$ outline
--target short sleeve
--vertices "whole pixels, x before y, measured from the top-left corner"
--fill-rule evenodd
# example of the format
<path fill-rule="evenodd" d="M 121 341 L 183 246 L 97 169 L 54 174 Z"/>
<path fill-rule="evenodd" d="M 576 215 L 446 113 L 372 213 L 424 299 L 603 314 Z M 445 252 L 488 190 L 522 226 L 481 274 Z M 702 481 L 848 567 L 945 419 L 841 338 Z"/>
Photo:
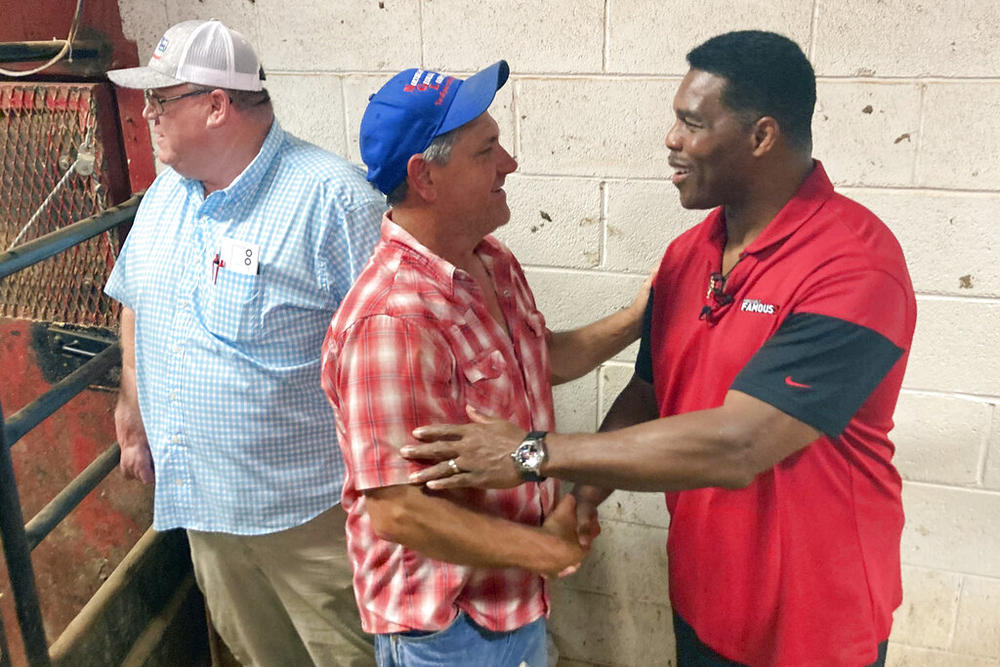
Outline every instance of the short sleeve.
<path fill-rule="evenodd" d="M 327 193 L 327 200 L 324 205 L 325 229 L 318 248 L 317 266 L 320 271 L 319 284 L 330 291 L 336 303 L 340 302 L 366 264 L 379 237 L 381 221 L 386 208 L 384 200 L 373 192 L 363 197 L 358 197 L 347 207 L 331 193 Z"/>
<path fill-rule="evenodd" d="M 862 271 L 817 284 L 737 375 L 730 388 L 756 397 L 832 437 L 837 437 L 909 347 L 914 313 L 907 312 L 911 302 L 904 288 L 888 275 L 877 271 Z"/>
<path fill-rule="evenodd" d="M 653 384 L 653 371 L 651 345 L 651 331 L 654 291 L 651 287 L 649 294 L 643 317 L 641 331 L 640 344 L 635 364 L 635 374 L 641 379 L 649 383 Z"/>
<path fill-rule="evenodd" d="M 134 310 L 135 297 L 131 292 L 128 277 L 129 256 L 132 236 L 130 233 L 121 249 L 106 283 L 104 287 L 105 294 L 119 302 L 125 306 Z"/>
<path fill-rule="evenodd" d="M 463 408 L 458 402 L 453 380 L 455 361 L 447 344 L 440 334 L 421 319 L 376 315 L 361 320 L 340 335 L 337 358 L 324 369 L 325 381 L 334 383 L 345 439 L 342 444 L 356 488 L 367 489 L 408 483 L 408 475 L 424 466 L 400 457 L 398 450 L 402 445 L 414 443 L 411 431 L 421 424 L 468 421 Z"/>

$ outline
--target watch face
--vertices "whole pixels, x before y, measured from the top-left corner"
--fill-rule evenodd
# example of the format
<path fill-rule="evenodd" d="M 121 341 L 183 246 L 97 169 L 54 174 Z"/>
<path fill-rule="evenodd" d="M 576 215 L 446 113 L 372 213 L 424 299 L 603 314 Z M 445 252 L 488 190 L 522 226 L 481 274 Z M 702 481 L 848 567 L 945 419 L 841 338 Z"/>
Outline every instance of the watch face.
<path fill-rule="evenodd" d="M 518 463 L 522 466 L 536 471 L 542 463 L 542 453 L 537 443 L 533 441 L 529 441 L 522 444 L 517 451 L 517 457 Z"/>

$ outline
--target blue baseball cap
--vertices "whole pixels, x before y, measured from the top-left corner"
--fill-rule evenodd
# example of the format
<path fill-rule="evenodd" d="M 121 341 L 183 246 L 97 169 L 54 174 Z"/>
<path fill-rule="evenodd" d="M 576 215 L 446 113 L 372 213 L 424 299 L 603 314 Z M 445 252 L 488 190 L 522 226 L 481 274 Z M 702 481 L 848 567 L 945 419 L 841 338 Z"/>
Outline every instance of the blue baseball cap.
<path fill-rule="evenodd" d="M 439 73 L 415 68 L 402 71 L 391 78 L 378 92 L 371 96 L 361 122 L 360 133 L 360 149 L 362 158 L 368 168 L 367 180 L 387 195 L 405 180 L 407 164 L 411 156 L 425 151 L 434 138 L 474 120 L 488 109 L 498 91 L 507 81 L 509 74 L 508 62 L 502 60 L 463 80 Z"/>

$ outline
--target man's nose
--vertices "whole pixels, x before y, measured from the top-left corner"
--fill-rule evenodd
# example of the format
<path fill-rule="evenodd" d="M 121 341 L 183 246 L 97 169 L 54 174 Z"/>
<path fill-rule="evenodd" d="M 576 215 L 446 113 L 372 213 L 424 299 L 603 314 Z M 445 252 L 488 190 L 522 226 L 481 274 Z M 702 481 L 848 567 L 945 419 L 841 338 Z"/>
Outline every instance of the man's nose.
<path fill-rule="evenodd" d="M 678 130 L 680 122 L 679 120 L 675 120 L 668 131 L 665 137 L 665 146 L 672 151 L 680 151 L 681 147 L 680 143 Z"/>
<path fill-rule="evenodd" d="M 503 159 L 499 168 L 502 173 L 507 174 L 514 172 L 518 166 L 516 159 L 505 149 L 501 147 L 503 154 Z"/>

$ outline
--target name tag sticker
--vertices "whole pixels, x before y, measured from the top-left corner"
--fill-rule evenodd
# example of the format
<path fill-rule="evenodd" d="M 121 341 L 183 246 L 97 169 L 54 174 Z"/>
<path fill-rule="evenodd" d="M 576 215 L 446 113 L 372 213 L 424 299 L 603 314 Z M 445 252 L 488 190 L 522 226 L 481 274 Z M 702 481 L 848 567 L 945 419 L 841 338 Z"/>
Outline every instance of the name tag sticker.
<path fill-rule="evenodd" d="M 221 255 L 225 269 L 237 273 L 255 275 L 259 272 L 259 256 L 260 246 L 235 239 L 222 238 Z"/>

